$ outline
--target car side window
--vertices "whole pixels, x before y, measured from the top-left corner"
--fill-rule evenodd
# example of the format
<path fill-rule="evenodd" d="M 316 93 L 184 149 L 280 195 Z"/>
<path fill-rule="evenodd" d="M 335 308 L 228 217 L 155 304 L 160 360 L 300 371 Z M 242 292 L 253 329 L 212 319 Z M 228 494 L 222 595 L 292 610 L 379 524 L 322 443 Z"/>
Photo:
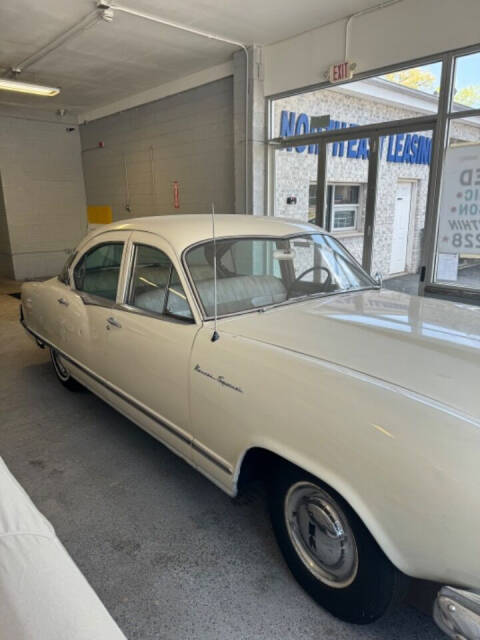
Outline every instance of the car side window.
<path fill-rule="evenodd" d="M 100 297 L 115 301 L 120 273 L 120 268 L 122 257 L 124 244 L 123 242 L 99 244 L 87 252 L 79 261 L 75 267 L 74 272 L 75 287 L 79 291 Z"/>
<path fill-rule="evenodd" d="M 169 315 L 188 320 L 192 320 L 193 316 L 177 272 L 171 261 L 165 253 L 156 248 L 138 244 L 135 248 L 132 276 L 130 286 L 128 302 L 131 306 L 153 313 L 163 315 Z"/>

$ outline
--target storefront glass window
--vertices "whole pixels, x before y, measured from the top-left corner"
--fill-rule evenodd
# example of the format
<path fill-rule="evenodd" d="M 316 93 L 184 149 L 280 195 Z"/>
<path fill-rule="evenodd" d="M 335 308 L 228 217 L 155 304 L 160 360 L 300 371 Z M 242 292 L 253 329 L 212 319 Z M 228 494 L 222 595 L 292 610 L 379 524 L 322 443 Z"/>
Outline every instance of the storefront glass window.
<path fill-rule="evenodd" d="M 384 287 L 417 295 L 420 279 L 420 272 L 424 259 L 425 218 L 426 214 L 431 158 L 432 130 L 405 134 L 395 134 L 380 139 L 373 245 L 372 273 L 382 273 Z M 400 154 L 403 162 L 391 163 L 391 156 Z"/>
<path fill-rule="evenodd" d="M 315 218 L 318 175 L 325 180 L 323 213 L 324 227 L 339 238 L 357 259 L 372 273 L 382 272 L 384 286 L 406 292 L 445 295 L 447 291 L 461 299 L 480 300 L 480 49 L 446 53 L 430 63 L 390 72 L 380 76 L 332 86 L 272 100 L 271 139 L 297 137 L 297 146 L 288 148 L 283 141 L 275 152 L 276 161 L 271 200 L 275 214 L 311 219 Z M 319 131 L 328 134 L 305 144 L 298 145 L 298 136 Z M 351 140 L 352 127 L 387 122 L 387 127 L 371 127 Z M 371 145 L 378 139 L 378 156 L 371 153 Z M 342 137 L 342 129 L 349 129 L 347 137 Z M 321 161 L 317 162 L 319 150 L 323 153 Z M 294 198 L 285 198 L 288 192 L 294 194 Z M 461 287 L 476 290 L 461 292 Z M 403 126 L 400 120 L 412 120 Z M 326 162 L 322 161 L 326 144 Z M 316 128 L 321 123 L 328 126 Z"/>
<path fill-rule="evenodd" d="M 409 68 L 384 75 L 277 99 L 273 101 L 272 138 L 306 134 L 312 132 L 345 128 L 422 116 L 428 113 L 437 113 L 439 100 L 442 63 L 436 62 L 431 64 Z M 357 144 L 345 145 L 339 150 L 339 154 L 352 158 L 362 157 L 362 146 L 358 151 L 358 140 Z M 312 122 L 312 116 L 330 115 L 330 121 L 327 127 L 317 129 Z M 302 155 L 319 153 L 314 145 L 302 147 L 295 147 L 295 152 Z"/>
<path fill-rule="evenodd" d="M 453 102 L 450 109 L 454 112 L 467 109 L 480 108 L 480 52 L 478 52 L 456 58 L 455 67 L 453 98 Z"/>
<path fill-rule="evenodd" d="M 450 122 L 449 141 L 445 156 L 439 211 L 439 218 L 435 272 L 436 283 L 476 289 L 480 289 L 480 116 L 467 118 L 458 118 Z"/>

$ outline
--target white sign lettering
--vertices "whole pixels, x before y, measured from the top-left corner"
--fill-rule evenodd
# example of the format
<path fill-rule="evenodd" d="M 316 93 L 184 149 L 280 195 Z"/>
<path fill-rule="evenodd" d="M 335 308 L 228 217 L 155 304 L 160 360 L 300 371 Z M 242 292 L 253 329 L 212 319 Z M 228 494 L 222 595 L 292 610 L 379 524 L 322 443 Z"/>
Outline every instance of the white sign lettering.
<path fill-rule="evenodd" d="M 444 253 L 470 255 L 480 255 L 480 143 L 471 145 L 461 145 L 449 148 L 446 153 L 440 207 L 440 217 L 438 243 L 438 251 Z"/>

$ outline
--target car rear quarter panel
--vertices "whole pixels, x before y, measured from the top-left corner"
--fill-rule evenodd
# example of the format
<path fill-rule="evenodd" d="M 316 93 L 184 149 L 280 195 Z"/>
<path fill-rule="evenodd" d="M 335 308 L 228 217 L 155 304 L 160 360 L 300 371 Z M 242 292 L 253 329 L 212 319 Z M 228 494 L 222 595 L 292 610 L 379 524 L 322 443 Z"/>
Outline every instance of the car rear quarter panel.
<path fill-rule="evenodd" d="M 57 325 L 55 313 L 59 304 L 55 301 L 61 296 L 64 286 L 56 277 L 43 282 L 27 282 L 22 285 L 21 294 L 21 302 L 23 310 L 25 322 L 28 328 L 50 341 L 56 342 Z"/>
<path fill-rule="evenodd" d="M 211 343 L 212 330 L 206 327 L 198 334 L 192 355 L 191 409 L 194 434 L 199 443 L 232 467 L 232 477 L 226 478 L 225 472 L 196 456 L 200 467 L 233 494 L 244 454 L 252 447 L 262 447 L 278 454 L 321 479 L 341 494 L 358 514 L 387 555 L 398 568 L 412 576 L 470 586 L 480 586 L 480 558 L 477 541 L 480 522 L 478 454 L 480 450 L 480 429 L 477 423 L 436 402 L 379 380 L 325 361 L 227 333 L 219 327 L 220 340 Z M 236 391 L 218 382 L 218 375 L 242 391 Z M 195 370 L 196 365 L 213 377 Z"/>

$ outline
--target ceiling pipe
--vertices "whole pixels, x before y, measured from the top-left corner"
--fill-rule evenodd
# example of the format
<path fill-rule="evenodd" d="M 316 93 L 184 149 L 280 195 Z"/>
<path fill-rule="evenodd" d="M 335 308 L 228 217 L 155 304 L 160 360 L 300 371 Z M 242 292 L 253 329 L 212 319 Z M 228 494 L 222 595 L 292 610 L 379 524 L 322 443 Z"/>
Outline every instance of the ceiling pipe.
<path fill-rule="evenodd" d="M 111 2 L 100 0 L 97 3 L 97 9 L 109 12 L 110 22 L 113 18 L 114 12 L 117 11 L 175 29 L 180 30 L 198 36 L 242 49 L 245 55 L 245 206 L 245 213 L 248 213 L 249 203 L 249 170 L 248 149 L 249 127 L 249 52 L 246 44 L 238 41 L 234 40 L 209 32 L 201 30 L 179 23 L 165 19 L 155 15 L 130 8 L 126 6 Z"/>
<path fill-rule="evenodd" d="M 245 48 L 245 44 L 241 42 L 223 37 L 213 33 L 202 30 L 196 29 L 187 25 L 162 18 L 153 14 L 137 10 L 115 2 L 111 2 L 100 0 L 97 3 L 97 9 L 106 10 L 110 9 L 114 11 L 118 11 L 147 20 L 177 29 L 181 30 L 200 36 L 213 40 L 239 47 Z"/>
<path fill-rule="evenodd" d="M 9 69 L 4 75 L 4 77 L 16 76 L 30 66 L 42 59 L 65 43 L 94 25 L 98 20 L 103 18 L 103 12 L 97 8 L 85 16 L 78 22 L 37 51 L 24 59 Z"/>
<path fill-rule="evenodd" d="M 349 16 L 346 22 L 345 31 L 345 55 L 344 60 L 349 62 L 349 50 L 350 36 L 351 24 L 354 18 L 359 17 L 363 15 L 383 9 L 403 1 L 404 0 L 386 0 L 379 4 L 372 7 L 367 8 L 357 12 Z"/>

